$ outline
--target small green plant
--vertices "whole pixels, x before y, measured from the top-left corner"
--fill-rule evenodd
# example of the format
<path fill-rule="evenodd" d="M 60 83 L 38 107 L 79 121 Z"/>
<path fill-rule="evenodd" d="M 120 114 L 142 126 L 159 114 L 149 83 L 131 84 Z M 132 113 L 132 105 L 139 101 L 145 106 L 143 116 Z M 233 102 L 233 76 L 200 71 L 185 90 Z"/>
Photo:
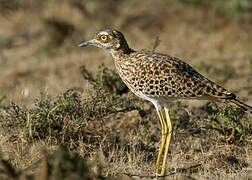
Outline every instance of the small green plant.
<path fill-rule="evenodd" d="M 252 137 L 251 134 L 252 133 L 251 129 L 252 119 L 249 119 L 246 115 L 244 111 L 238 108 L 229 105 L 223 108 L 214 108 L 214 110 L 210 110 L 210 117 L 208 117 L 212 120 L 208 122 L 206 126 L 212 129 L 216 130 L 226 137 L 226 142 L 231 143 L 242 144 L 246 144 L 246 142 L 250 141 Z M 210 106 L 208 107 L 215 107 L 215 106 L 209 104 Z M 214 114 L 211 113 L 214 112 Z"/>
<path fill-rule="evenodd" d="M 174 119 L 178 119 L 179 117 L 178 109 L 179 110 L 181 106 L 181 104 L 179 101 L 177 102 L 173 105 L 171 106 L 170 111 L 170 115 L 171 117 L 169 118 Z"/>
<path fill-rule="evenodd" d="M 205 104 L 206 105 L 202 107 L 202 110 L 206 111 L 209 115 L 214 115 L 218 114 L 219 110 L 219 108 L 215 102 L 208 102 Z"/>
<path fill-rule="evenodd" d="M 115 72 L 107 68 L 103 68 L 94 76 L 84 68 L 82 68 L 83 77 L 91 83 L 94 88 L 88 92 L 88 95 L 83 98 L 79 92 L 71 89 L 67 91 L 55 98 L 50 98 L 46 93 L 41 93 L 41 97 L 36 100 L 34 108 L 27 109 L 26 107 L 21 107 L 13 103 L 11 105 L 0 107 L 6 114 L 0 116 L 1 121 L 9 126 L 18 127 L 23 129 L 28 139 L 37 140 L 39 139 L 54 140 L 56 144 L 61 144 L 72 149 L 78 147 L 79 141 L 90 142 L 100 141 L 101 136 L 97 139 L 98 134 L 103 134 L 103 119 L 111 114 L 136 110 L 142 111 L 132 100 L 120 95 L 122 92 L 122 83 L 118 76 L 116 76 Z M 97 128 L 90 124 L 96 124 Z M 93 134 L 93 136 L 89 136 L 88 134 Z M 91 127 L 96 129 L 89 128 Z"/>
<path fill-rule="evenodd" d="M 76 123 L 80 119 L 84 118 L 84 110 L 83 105 L 80 99 L 80 95 L 72 90 L 68 90 L 60 96 L 55 100 L 50 99 L 48 96 L 42 93 L 41 98 L 36 100 L 35 107 L 30 109 L 24 108 L 26 107 L 21 107 L 13 103 L 9 106 L 6 106 L 5 109 L 7 115 L 1 117 L 2 121 L 10 125 L 14 126 L 18 126 L 24 129 L 28 137 L 34 139 L 45 139 L 49 137 L 51 138 L 53 137 L 57 139 L 61 142 L 67 143 L 68 140 L 77 138 L 77 136 L 80 124 Z M 71 128 L 67 127 L 71 124 Z"/>
<path fill-rule="evenodd" d="M 251 133 L 252 133 L 251 128 L 251 123 L 252 123 L 251 119 L 246 118 L 245 115 L 244 111 L 243 111 L 240 109 L 232 106 L 228 106 L 226 107 L 220 111 L 219 116 L 223 123 L 224 129 L 226 131 L 228 131 L 228 133 L 224 132 L 224 134 L 230 134 L 230 137 L 226 140 L 232 142 L 243 143 L 247 141 L 252 138 Z M 231 134 L 230 132 L 231 129 Z"/>
<path fill-rule="evenodd" d="M 217 103 L 212 102 L 208 102 L 201 108 L 201 112 L 198 112 L 201 114 L 201 118 L 205 116 L 205 119 L 203 122 L 202 119 L 197 119 L 193 122 L 197 124 L 195 128 L 202 127 L 203 129 L 207 129 L 214 130 L 215 135 L 213 136 L 218 137 L 218 134 L 222 136 L 222 138 L 218 138 L 218 139 L 223 140 L 227 143 L 234 144 L 245 145 L 252 140 L 252 135 L 251 137 L 252 129 L 252 120 L 249 116 L 249 114 L 245 113 L 243 110 L 230 105 L 229 105 L 222 107 L 218 107 Z M 204 112 L 208 113 L 204 115 L 203 114 Z"/>
<path fill-rule="evenodd" d="M 87 70 L 85 67 L 86 66 L 81 66 L 80 70 L 83 77 L 86 80 L 96 88 L 100 88 L 112 94 L 121 95 L 128 92 L 128 88 L 127 87 L 123 82 L 119 76 L 115 71 L 110 69 L 106 67 L 102 64 L 103 65 L 99 66 L 99 72 L 95 75 L 93 75 L 89 72 Z"/>
<path fill-rule="evenodd" d="M 106 116 L 106 113 L 114 113 L 128 111 L 133 110 L 137 110 L 141 111 L 141 109 L 136 106 L 134 102 L 130 99 L 120 96 L 124 93 L 128 92 L 128 88 L 126 86 L 122 81 L 116 72 L 107 68 L 103 66 L 100 67 L 100 71 L 95 75 L 93 75 L 89 72 L 87 70 L 84 66 L 81 66 L 81 71 L 83 78 L 93 85 L 95 92 L 89 91 L 89 95 L 87 98 L 87 106 L 86 110 L 90 113 L 92 114 L 96 114 L 100 117 L 102 117 Z M 97 113 L 94 112 L 99 112 Z"/>

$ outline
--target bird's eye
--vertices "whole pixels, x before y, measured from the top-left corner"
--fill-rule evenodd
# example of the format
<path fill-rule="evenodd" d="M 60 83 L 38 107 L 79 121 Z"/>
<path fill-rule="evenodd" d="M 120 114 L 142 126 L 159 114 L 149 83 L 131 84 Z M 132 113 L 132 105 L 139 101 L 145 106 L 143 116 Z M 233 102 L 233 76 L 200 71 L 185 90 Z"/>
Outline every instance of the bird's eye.
<path fill-rule="evenodd" d="M 100 39 L 105 42 L 108 38 L 108 36 L 106 35 L 102 35 L 101 34 Z"/>

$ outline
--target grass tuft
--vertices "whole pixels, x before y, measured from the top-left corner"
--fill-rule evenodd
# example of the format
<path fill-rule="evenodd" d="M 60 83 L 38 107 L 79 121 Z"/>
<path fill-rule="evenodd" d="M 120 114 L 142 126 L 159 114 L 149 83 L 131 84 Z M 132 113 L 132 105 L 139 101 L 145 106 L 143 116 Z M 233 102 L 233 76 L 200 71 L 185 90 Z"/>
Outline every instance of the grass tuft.
<path fill-rule="evenodd" d="M 6 114 L 0 116 L 0 121 L 4 124 L 10 127 L 19 127 L 23 129 L 28 140 L 47 140 L 56 144 L 61 144 L 71 149 L 74 149 L 78 147 L 80 141 L 95 143 L 97 135 L 99 136 L 99 133 L 95 133 L 100 127 L 100 139 L 104 132 L 102 127 L 103 121 L 101 120 L 112 114 L 123 112 L 128 112 L 134 110 L 138 110 L 143 114 L 141 109 L 131 100 L 119 95 L 124 91 L 125 87 L 117 75 L 115 75 L 115 72 L 106 68 L 102 68 L 99 73 L 93 76 L 82 66 L 82 73 L 84 78 L 93 84 L 94 88 L 88 92 L 88 95 L 83 100 L 80 93 L 74 90 L 70 89 L 55 98 L 50 98 L 47 94 L 41 93 L 41 97 L 36 100 L 34 108 L 27 109 L 26 107 L 21 107 L 14 103 L 2 107 Z M 89 125 L 94 122 L 97 126 Z"/>

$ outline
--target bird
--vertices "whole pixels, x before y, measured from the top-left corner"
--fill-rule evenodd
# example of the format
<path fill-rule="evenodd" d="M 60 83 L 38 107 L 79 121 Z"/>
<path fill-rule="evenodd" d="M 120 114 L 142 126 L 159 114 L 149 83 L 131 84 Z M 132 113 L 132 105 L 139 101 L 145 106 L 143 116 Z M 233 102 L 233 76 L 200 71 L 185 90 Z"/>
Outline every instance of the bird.
<path fill-rule="evenodd" d="M 85 47 L 90 45 L 105 49 L 112 55 L 117 72 L 122 80 L 135 95 L 152 103 L 156 110 L 160 121 L 162 137 L 156 164 L 155 172 L 156 176 L 164 176 L 165 174 L 167 158 L 172 134 L 172 122 L 169 113 L 169 104 L 173 101 L 180 99 L 186 99 L 209 100 L 229 104 L 242 109 L 252 114 L 252 107 L 240 101 L 235 94 L 229 91 L 200 74 L 188 64 L 179 58 L 157 52 L 144 50 L 136 51 L 130 48 L 124 36 L 120 31 L 113 29 L 107 29 L 96 32 L 92 40 L 82 41 L 79 45 L 79 47 Z M 163 155 L 162 167 L 159 166 Z"/>

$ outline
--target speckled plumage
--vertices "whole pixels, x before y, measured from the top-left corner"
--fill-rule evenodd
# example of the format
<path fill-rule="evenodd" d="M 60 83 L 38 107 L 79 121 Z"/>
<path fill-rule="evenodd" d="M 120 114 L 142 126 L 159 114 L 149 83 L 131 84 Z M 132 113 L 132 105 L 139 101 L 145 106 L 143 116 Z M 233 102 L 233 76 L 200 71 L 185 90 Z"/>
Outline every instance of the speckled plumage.
<path fill-rule="evenodd" d="M 134 94 L 153 103 L 157 111 L 162 128 L 162 141 L 157 160 L 156 175 L 159 175 L 159 166 L 164 149 L 164 155 L 161 176 L 165 174 L 166 163 L 172 130 L 172 124 L 169 115 L 169 108 L 168 106 L 169 102 L 178 99 L 197 99 L 212 100 L 227 103 L 239 107 L 248 112 L 252 112 L 252 107 L 243 103 L 237 99 L 235 95 L 222 87 L 216 84 L 200 74 L 189 65 L 183 61 L 175 57 L 150 51 L 135 51 L 130 48 L 129 47 L 126 40 L 121 32 L 109 29 L 96 33 L 94 39 L 84 42 L 79 45 L 81 47 L 89 45 L 93 45 L 102 48 L 107 49 L 112 56 L 114 60 L 117 71 L 124 82 Z"/>
<path fill-rule="evenodd" d="M 117 69 L 120 76 L 131 91 L 138 95 L 140 93 L 146 95 L 153 98 L 175 99 L 182 98 L 188 98 L 207 99 L 207 97 L 211 96 L 224 99 L 230 98 L 234 98 L 236 96 L 225 89 L 209 80 L 200 74 L 196 71 L 190 66 L 184 62 L 177 58 L 162 54 L 149 51 L 140 51 L 138 52 L 133 52 L 124 57 L 119 54 L 114 54 L 115 65 Z"/>

